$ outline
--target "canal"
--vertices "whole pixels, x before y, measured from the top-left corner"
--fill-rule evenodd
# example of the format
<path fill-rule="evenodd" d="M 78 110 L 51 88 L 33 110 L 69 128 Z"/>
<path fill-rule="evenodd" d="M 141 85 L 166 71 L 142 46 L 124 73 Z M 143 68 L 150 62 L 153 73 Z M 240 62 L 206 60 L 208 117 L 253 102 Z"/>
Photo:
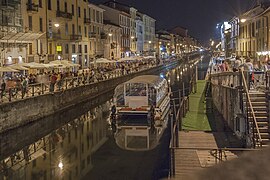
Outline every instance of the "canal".
<path fill-rule="evenodd" d="M 31 179 L 98 179 L 158 179 L 168 176 L 169 168 L 169 153 L 170 131 L 168 127 L 157 148 L 149 151 L 140 152 L 128 151 L 120 149 L 114 141 L 108 122 L 113 92 L 109 92 L 101 97 L 94 99 L 90 102 L 80 104 L 75 107 L 53 115 L 34 123 L 0 134 L 0 180 L 5 179 L 22 179 L 26 180 Z M 189 64 L 183 64 L 172 69 L 167 69 L 156 74 L 167 78 L 171 86 L 172 91 L 177 91 L 184 88 L 187 90 L 181 93 L 186 95 L 190 92 L 189 85 L 191 77 L 195 72 L 196 67 L 193 62 Z M 203 58 L 196 61 L 198 69 L 198 77 L 202 79 L 205 75 L 205 70 L 201 71 L 209 61 L 210 56 L 205 54 Z"/>

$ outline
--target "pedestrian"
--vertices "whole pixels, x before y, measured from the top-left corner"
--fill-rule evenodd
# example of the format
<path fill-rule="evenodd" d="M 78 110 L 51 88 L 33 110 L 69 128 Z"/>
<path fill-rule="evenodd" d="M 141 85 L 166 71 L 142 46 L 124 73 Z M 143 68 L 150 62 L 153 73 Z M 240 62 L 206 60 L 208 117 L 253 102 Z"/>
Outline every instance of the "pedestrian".
<path fill-rule="evenodd" d="M 21 81 L 21 86 L 22 90 L 21 88 L 22 95 L 22 99 L 23 99 L 27 91 L 27 82 L 26 78 L 23 78 L 22 83 Z"/>
<path fill-rule="evenodd" d="M 54 88 L 57 80 L 57 77 L 55 73 L 53 73 L 50 78 L 50 92 L 54 92 Z"/>
<path fill-rule="evenodd" d="M 235 72 L 239 71 L 239 67 L 240 67 L 242 63 L 239 57 L 240 56 L 236 56 L 236 59 L 234 63 L 233 70 Z"/>
<path fill-rule="evenodd" d="M 1 102 L 3 102 L 3 98 L 6 88 L 6 84 L 3 78 L 1 86 L 1 95 L 0 93 L 1 97 Z"/>

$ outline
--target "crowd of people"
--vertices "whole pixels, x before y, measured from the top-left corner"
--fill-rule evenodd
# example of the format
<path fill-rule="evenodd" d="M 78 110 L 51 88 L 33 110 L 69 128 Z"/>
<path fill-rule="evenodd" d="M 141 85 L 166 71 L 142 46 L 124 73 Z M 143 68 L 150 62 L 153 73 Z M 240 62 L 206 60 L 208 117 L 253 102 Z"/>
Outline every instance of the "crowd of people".
<path fill-rule="evenodd" d="M 248 78 L 249 86 L 253 86 L 259 84 L 264 84 L 265 82 L 266 76 L 265 72 L 270 71 L 270 59 L 266 61 L 253 61 L 249 58 L 243 59 L 237 56 L 234 60 L 227 59 L 223 60 L 221 60 L 217 58 L 213 58 L 211 64 L 211 71 L 210 73 L 230 72 L 237 72 L 241 70 L 247 73 L 248 73 Z"/>
<path fill-rule="evenodd" d="M 60 91 L 64 89 L 64 82 L 68 82 L 68 86 L 74 87 L 82 84 L 92 83 L 112 78 L 118 76 L 124 75 L 141 70 L 143 67 L 148 68 L 160 63 L 160 62 L 155 59 L 149 59 L 145 60 L 114 63 L 106 63 L 80 70 L 73 69 L 73 71 L 61 70 L 41 71 L 34 73 L 28 74 L 28 72 L 20 73 L 9 73 L 2 77 L 0 77 L 0 82 L 1 86 L 0 93 L 0 102 L 3 102 L 3 97 L 8 95 L 9 97 L 14 95 L 18 92 L 21 92 L 21 99 L 29 95 L 29 86 L 42 83 L 48 87 L 48 91 L 52 92 L 56 91 Z"/>
<path fill-rule="evenodd" d="M 270 60 L 269 60 L 262 62 L 258 62 L 254 61 L 252 62 L 250 58 L 245 58 L 247 59 L 242 60 L 237 56 L 234 61 L 232 61 L 228 59 L 222 60 L 217 59 L 219 58 L 213 58 L 212 65 L 212 73 L 229 71 L 233 71 L 235 72 L 240 70 L 241 69 L 245 70 L 243 71 L 248 71 L 252 72 L 257 71 L 265 72 L 269 70 L 270 70 Z"/>

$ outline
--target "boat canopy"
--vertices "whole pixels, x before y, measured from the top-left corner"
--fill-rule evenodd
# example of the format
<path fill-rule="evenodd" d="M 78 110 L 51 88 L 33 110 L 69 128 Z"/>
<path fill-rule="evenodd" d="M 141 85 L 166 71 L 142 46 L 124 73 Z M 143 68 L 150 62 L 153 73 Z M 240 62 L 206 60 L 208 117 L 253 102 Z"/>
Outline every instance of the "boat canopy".
<path fill-rule="evenodd" d="M 158 76 L 152 75 L 145 75 L 141 76 L 138 76 L 126 82 L 125 83 L 125 84 L 132 83 L 143 83 L 148 84 L 153 87 L 157 87 L 163 82 L 161 81 L 166 81 L 165 79 Z"/>
<path fill-rule="evenodd" d="M 158 106 L 161 102 L 168 92 L 168 85 L 166 79 L 153 75 L 142 75 L 144 76 L 139 76 L 132 79 L 124 83 L 119 85 L 115 90 L 114 97 L 114 103 L 115 101 L 117 107 L 122 106 L 123 108 L 123 106 L 131 108 L 148 107 L 152 105 L 154 106 Z"/>

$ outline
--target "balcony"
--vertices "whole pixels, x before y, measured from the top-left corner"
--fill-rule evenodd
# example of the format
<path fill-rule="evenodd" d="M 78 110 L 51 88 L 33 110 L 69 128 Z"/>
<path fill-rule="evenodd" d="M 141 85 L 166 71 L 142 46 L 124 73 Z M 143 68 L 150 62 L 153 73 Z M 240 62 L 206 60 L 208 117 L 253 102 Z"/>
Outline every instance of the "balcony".
<path fill-rule="evenodd" d="M 96 38 L 97 36 L 98 35 L 94 32 L 90 32 L 89 34 L 89 38 Z"/>
<path fill-rule="evenodd" d="M 72 20 L 72 14 L 67 12 L 59 11 L 60 10 L 56 11 L 56 17 L 60 17 L 65 18 L 71 20 Z"/>
<path fill-rule="evenodd" d="M 90 24 L 91 23 L 91 19 L 89 18 L 84 18 L 84 23 L 86 24 Z"/>
<path fill-rule="evenodd" d="M 75 34 L 71 35 L 70 36 L 70 40 L 73 41 L 81 41 L 82 39 L 82 35 L 78 35 Z"/>
<path fill-rule="evenodd" d="M 48 32 L 48 40 L 57 40 L 61 39 L 61 34 L 60 33 L 52 32 Z"/>
<path fill-rule="evenodd" d="M 107 34 L 103 33 L 101 33 L 101 39 L 107 39 Z"/>
<path fill-rule="evenodd" d="M 130 35 L 128 34 L 122 34 L 122 38 L 125 38 L 129 39 L 130 37 Z"/>
<path fill-rule="evenodd" d="M 27 7 L 27 11 L 30 12 L 38 12 L 38 7 L 39 9 L 38 4 L 32 3 L 28 3 L 26 5 Z"/>
<path fill-rule="evenodd" d="M 2 0 L 1 4 L 2 6 L 6 6 L 9 7 L 14 8 L 19 4 L 21 4 L 20 0 L 8 0 L 10 1 L 6 0 Z"/>

